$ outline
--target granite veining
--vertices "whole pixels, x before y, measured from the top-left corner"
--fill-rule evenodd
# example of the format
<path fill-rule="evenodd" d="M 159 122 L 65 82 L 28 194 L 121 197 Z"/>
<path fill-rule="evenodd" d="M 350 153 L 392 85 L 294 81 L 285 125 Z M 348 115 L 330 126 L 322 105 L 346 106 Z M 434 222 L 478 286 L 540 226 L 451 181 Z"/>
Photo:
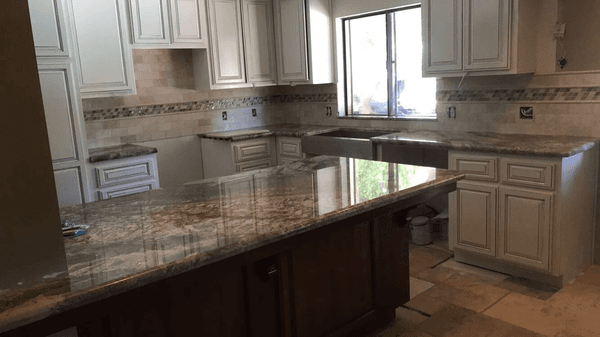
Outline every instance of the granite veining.
<path fill-rule="evenodd" d="M 172 276 L 232 257 L 280 240 L 324 226 L 376 208 L 392 204 L 427 191 L 451 184 L 465 177 L 460 172 L 431 168 L 337 157 L 321 156 L 285 165 L 236 175 L 197 181 L 176 189 L 155 190 L 135 195 L 87 204 L 62 208 L 60 217 L 91 225 L 87 235 L 65 240 L 67 269 L 45 277 L 35 284 L 0 290 L 0 332 L 5 331 Z M 330 186 L 326 192 L 323 186 Z"/>
<path fill-rule="evenodd" d="M 379 143 L 392 144 L 444 149 L 474 151 L 503 153 L 510 154 L 543 156 L 568 157 L 587 150 L 597 145 L 600 141 L 599 139 L 593 138 L 562 136 L 484 133 L 472 132 L 413 131 L 405 131 L 371 138 L 372 142 Z"/>
<path fill-rule="evenodd" d="M 221 140 L 238 141 L 274 135 L 278 136 L 297 137 L 312 135 L 339 130 L 341 128 L 337 126 L 300 125 L 290 124 L 276 124 L 278 125 L 260 126 L 262 127 L 243 129 L 232 131 L 215 132 L 199 135 L 204 138 L 216 139 Z"/>
<path fill-rule="evenodd" d="M 89 151 L 89 162 L 97 162 L 125 158 L 157 153 L 157 148 L 130 144 L 121 145 L 106 147 L 91 149 Z"/>

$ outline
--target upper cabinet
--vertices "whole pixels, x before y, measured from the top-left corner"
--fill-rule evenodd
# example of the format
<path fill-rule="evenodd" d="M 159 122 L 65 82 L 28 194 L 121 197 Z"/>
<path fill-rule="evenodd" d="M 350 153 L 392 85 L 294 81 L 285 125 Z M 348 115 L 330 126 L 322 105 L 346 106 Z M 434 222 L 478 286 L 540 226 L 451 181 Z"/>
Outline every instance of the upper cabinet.
<path fill-rule="evenodd" d="M 64 6 L 62 0 L 28 0 L 35 48 L 37 57 L 69 57 L 70 53 L 65 18 Z"/>
<path fill-rule="evenodd" d="M 206 11 L 204 0 L 129 0 L 132 40 L 134 47 L 163 48 L 206 48 L 207 44 Z"/>
<path fill-rule="evenodd" d="M 209 51 L 202 50 L 194 51 L 196 88 L 203 90 L 275 85 L 277 84 L 272 4 L 271 0 L 208 0 L 208 22 L 210 34 Z"/>
<path fill-rule="evenodd" d="M 463 0 L 441 1 L 423 0 L 422 7 L 423 41 L 424 45 L 423 62 L 423 75 L 427 77 L 461 76 L 467 73 L 477 75 L 531 73 L 535 72 L 536 24 L 536 2 L 513 0 Z"/>
<path fill-rule="evenodd" d="M 275 13 L 275 32 L 277 49 L 278 71 L 278 84 L 313 84 L 334 83 L 334 77 L 331 11 L 330 0 L 273 0 Z"/>
<path fill-rule="evenodd" d="M 80 74 L 79 75 L 79 84 L 82 98 L 131 95 L 135 93 L 135 81 L 133 71 L 133 62 L 128 37 L 128 30 L 126 8 L 123 0 L 98 0 L 92 1 L 72 0 L 73 21 Z"/>

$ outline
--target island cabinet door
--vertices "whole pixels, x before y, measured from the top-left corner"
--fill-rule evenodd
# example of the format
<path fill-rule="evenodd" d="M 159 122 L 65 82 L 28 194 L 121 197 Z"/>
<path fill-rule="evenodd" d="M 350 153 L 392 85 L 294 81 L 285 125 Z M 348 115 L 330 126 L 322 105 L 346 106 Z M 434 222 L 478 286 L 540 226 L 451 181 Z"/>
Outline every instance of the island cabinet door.
<path fill-rule="evenodd" d="M 293 286 L 293 303 L 296 337 L 322 336 L 372 311 L 374 305 L 371 262 L 370 223 L 362 223 L 308 242 L 293 250 L 291 254 L 291 270 Z"/>

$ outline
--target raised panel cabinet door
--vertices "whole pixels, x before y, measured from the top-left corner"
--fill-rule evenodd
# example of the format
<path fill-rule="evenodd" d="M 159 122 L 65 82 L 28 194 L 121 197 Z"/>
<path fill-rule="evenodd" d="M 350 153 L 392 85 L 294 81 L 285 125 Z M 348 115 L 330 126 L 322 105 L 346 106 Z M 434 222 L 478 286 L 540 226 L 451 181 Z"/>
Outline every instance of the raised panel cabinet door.
<path fill-rule="evenodd" d="M 305 4 L 303 0 L 274 0 L 276 46 L 278 61 L 278 71 L 279 83 L 297 81 L 309 81 L 308 67 L 307 40 Z"/>
<path fill-rule="evenodd" d="M 454 248 L 457 248 L 490 256 L 496 256 L 496 202 L 497 188 L 492 186 L 462 183 L 458 182 L 455 197 L 455 205 L 451 205 L 455 210 L 453 213 L 456 218 L 453 222 L 457 225 L 453 229 L 454 244 Z"/>
<path fill-rule="evenodd" d="M 246 83 L 245 64 L 243 49 L 241 10 L 239 0 L 209 0 L 209 25 L 211 40 L 210 39 L 211 66 L 214 84 L 227 84 Z"/>
<path fill-rule="evenodd" d="M 206 23 L 206 6 L 204 0 L 170 0 L 170 10 L 173 41 L 174 44 L 199 44 L 203 47 L 206 46 L 208 37 Z"/>
<path fill-rule="evenodd" d="M 56 170 L 56 165 L 62 163 L 77 163 L 82 158 L 81 147 L 81 136 L 79 128 L 79 119 L 77 105 L 78 98 L 75 94 L 75 90 L 72 77 L 73 73 L 70 67 L 66 66 L 57 66 L 40 64 L 38 67 L 43 102 L 52 160 Z"/>
<path fill-rule="evenodd" d="M 166 0 L 129 0 L 132 28 L 133 44 L 169 44 L 168 16 Z"/>
<path fill-rule="evenodd" d="M 69 53 L 67 33 L 67 27 L 65 17 L 64 5 L 62 0 L 28 0 L 35 49 L 37 57 L 47 56 L 69 57 Z"/>
<path fill-rule="evenodd" d="M 553 194 L 541 192 L 507 188 L 500 187 L 499 243 L 498 258 L 545 270 L 549 270 L 550 235 L 552 220 L 552 210 Z"/>
<path fill-rule="evenodd" d="M 463 18 L 465 43 L 464 52 L 464 66 L 465 70 L 497 69 L 509 69 L 509 63 L 510 9 L 510 0 L 464 0 L 464 20 Z"/>
<path fill-rule="evenodd" d="M 244 35 L 247 77 L 249 83 L 268 85 L 276 85 L 277 78 L 276 69 L 275 45 L 273 19 L 272 1 L 268 0 L 242 0 L 243 9 L 242 9 L 244 28 Z"/>
<path fill-rule="evenodd" d="M 81 172 L 79 167 L 64 169 L 65 170 L 54 171 L 56 190 L 58 199 L 59 207 L 81 204 L 83 201 L 83 193 Z"/>
<path fill-rule="evenodd" d="M 423 75 L 431 73 L 462 70 L 462 28 L 462 0 L 424 0 L 422 3 L 422 34 L 424 48 L 423 57 Z"/>
<path fill-rule="evenodd" d="M 133 62 L 128 40 L 128 29 L 124 6 L 122 0 L 97 0 L 93 1 L 79 0 L 73 0 L 73 15 L 80 72 L 80 89 L 82 98 L 100 97 L 126 95 L 135 93 L 135 84 L 133 72 Z"/>

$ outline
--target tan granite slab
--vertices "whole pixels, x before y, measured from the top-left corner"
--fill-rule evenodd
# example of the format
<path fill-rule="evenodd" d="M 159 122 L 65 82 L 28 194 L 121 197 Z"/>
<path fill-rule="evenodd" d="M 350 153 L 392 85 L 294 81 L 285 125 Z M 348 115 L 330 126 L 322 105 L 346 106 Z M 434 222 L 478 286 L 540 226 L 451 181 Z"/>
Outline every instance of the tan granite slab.
<path fill-rule="evenodd" d="M 281 166 L 201 181 L 175 189 L 155 190 L 135 195 L 60 209 L 62 218 L 91 225 L 87 235 L 66 240 L 65 245 L 68 269 L 45 277 L 36 283 L 0 290 L 0 332 L 5 331 L 151 283 L 229 258 L 290 237 L 316 229 L 370 210 L 400 202 L 406 199 L 456 182 L 465 176 L 459 172 L 432 168 L 336 157 L 321 156 Z M 328 189 L 318 188 L 327 185 Z"/>
<path fill-rule="evenodd" d="M 523 155 L 549 156 L 560 157 L 568 157 L 587 150 L 599 143 L 600 139 L 577 137 L 512 134 L 478 133 L 472 132 L 413 131 L 405 131 L 382 136 L 370 138 L 373 142 L 381 144 L 391 144 L 444 149 L 489 152 Z"/>
<path fill-rule="evenodd" d="M 157 148 L 130 144 L 121 145 L 106 147 L 91 149 L 89 151 L 89 162 L 97 162 L 125 158 L 157 153 Z"/>
<path fill-rule="evenodd" d="M 294 124 L 275 124 L 277 125 L 262 126 L 258 128 L 251 128 L 232 131 L 214 132 L 200 135 L 201 137 L 213 139 L 234 141 L 238 141 L 274 135 L 278 136 L 297 137 L 312 135 L 339 130 L 341 128 L 337 126 L 298 125 Z"/>

